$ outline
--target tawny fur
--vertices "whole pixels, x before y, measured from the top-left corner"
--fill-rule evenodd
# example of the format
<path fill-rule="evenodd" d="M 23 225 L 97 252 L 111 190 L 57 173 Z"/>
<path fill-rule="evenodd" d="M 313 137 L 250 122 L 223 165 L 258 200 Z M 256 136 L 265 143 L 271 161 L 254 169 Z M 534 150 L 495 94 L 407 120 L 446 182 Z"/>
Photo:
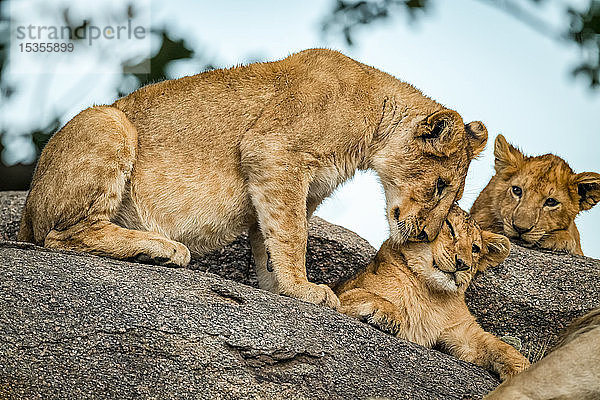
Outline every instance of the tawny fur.
<path fill-rule="evenodd" d="M 82 111 L 57 132 L 42 152 L 25 208 L 18 239 L 50 247 L 84 251 L 123 259 L 132 258 L 169 265 L 186 265 L 191 254 L 198 255 L 223 246 L 248 229 L 261 288 L 335 308 L 339 300 L 328 287 L 307 282 L 305 260 L 308 218 L 324 198 L 359 169 L 373 169 L 379 174 L 386 193 L 388 218 L 393 239 L 400 242 L 418 237 L 435 238 L 451 204 L 461 195 L 470 160 L 485 147 L 488 132 L 480 121 L 465 125 L 459 115 L 428 98 L 412 86 L 334 51 L 312 48 L 279 61 L 218 70 L 146 86 L 108 106 L 98 106 Z M 448 185 L 440 192 L 435 189 L 439 178 Z"/>
<path fill-rule="evenodd" d="M 600 307 L 572 323 L 561 336 L 561 343 L 550 353 L 527 370 L 505 382 L 484 399 L 488 400 L 552 400 L 556 399 L 581 400 L 595 400 L 600 399 Z"/>
<path fill-rule="evenodd" d="M 530 157 L 526 156 L 516 148 L 506 142 L 502 135 L 498 135 L 495 142 L 495 165 L 496 173 L 475 201 L 470 212 L 482 228 L 506 235 L 526 246 L 566 252 L 582 255 L 579 232 L 575 224 L 575 218 L 579 212 L 590 209 L 600 201 L 600 174 L 591 172 L 575 174 L 566 162 L 561 158 L 552 154 Z M 557 201 L 556 205 L 546 203 L 549 198 Z"/>
<path fill-rule="evenodd" d="M 565 345 L 579 336 L 592 330 L 600 327 L 600 308 L 596 308 L 583 316 L 575 319 L 568 326 L 561 334 L 555 349 Z"/>
<path fill-rule="evenodd" d="M 469 216 L 457 206 L 453 206 L 448 216 L 447 222 L 436 239 L 430 243 L 408 243 L 401 245 L 385 242 L 370 265 L 356 276 L 334 289 L 341 302 L 340 310 L 348 315 L 364 320 L 399 337 L 427 347 L 439 346 L 458 358 L 497 372 L 503 380 L 521 371 L 529 365 L 528 360 L 515 349 L 481 328 L 467 308 L 464 298 L 465 291 L 476 272 L 498 264 L 509 254 L 510 244 L 506 237 L 481 230 Z"/>

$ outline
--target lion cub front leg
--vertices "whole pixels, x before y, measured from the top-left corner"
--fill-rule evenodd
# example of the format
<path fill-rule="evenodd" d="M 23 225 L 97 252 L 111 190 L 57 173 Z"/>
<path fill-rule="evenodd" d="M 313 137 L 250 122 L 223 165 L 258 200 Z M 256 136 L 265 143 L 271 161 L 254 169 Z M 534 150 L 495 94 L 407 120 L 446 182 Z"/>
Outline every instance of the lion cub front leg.
<path fill-rule="evenodd" d="M 383 331 L 396 335 L 401 329 L 405 319 L 403 314 L 398 307 L 386 299 L 378 295 L 361 288 L 356 288 L 345 292 L 340 295 L 340 312 L 368 323 Z"/>
<path fill-rule="evenodd" d="M 262 164 L 248 171 L 248 188 L 258 222 L 265 244 L 265 252 L 270 260 L 272 266 L 276 289 L 279 294 L 285 295 L 315 304 L 319 304 L 334 308 L 339 307 L 339 301 L 337 297 L 329 287 L 308 282 L 306 273 L 305 260 L 308 229 L 306 214 L 306 201 L 308 190 L 308 185 L 299 173 L 300 169 L 293 169 L 287 166 L 266 165 Z M 265 257 L 258 248 L 259 259 Z M 266 261 L 259 264 L 266 265 Z"/>
<path fill-rule="evenodd" d="M 454 356 L 465 361 L 471 362 L 484 368 L 497 372 L 503 381 L 512 376 L 529 367 L 530 363 L 520 352 L 510 345 L 502 341 L 494 335 L 483 330 L 477 323 L 474 318 L 471 317 L 449 328 L 441 335 L 440 344 Z"/>

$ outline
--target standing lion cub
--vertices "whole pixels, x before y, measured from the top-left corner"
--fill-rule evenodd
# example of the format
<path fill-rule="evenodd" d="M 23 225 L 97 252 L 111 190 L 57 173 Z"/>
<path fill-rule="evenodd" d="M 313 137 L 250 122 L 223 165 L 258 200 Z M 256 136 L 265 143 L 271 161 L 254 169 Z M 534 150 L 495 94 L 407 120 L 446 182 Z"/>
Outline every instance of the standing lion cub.
<path fill-rule="evenodd" d="M 340 312 L 366 321 L 401 338 L 428 347 L 439 346 L 458 358 L 497 372 L 503 380 L 530 366 L 528 360 L 515 349 L 481 328 L 467 308 L 464 298 L 464 293 L 476 272 L 498 264 L 508 256 L 511 244 L 506 237 L 486 231 L 482 231 L 468 214 L 457 206 L 453 206 L 438 237 L 432 243 L 409 243 L 397 245 L 388 241 L 384 243 L 369 266 L 353 278 L 335 288 L 341 302 Z"/>
<path fill-rule="evenodd" d="M 592 172 L 575 174 L 564 159 L 552 154 L 529 157 L 508 143 L 502 135 L 497 135 L 494 152 L 496 173 L 475 201 L 470 211 L 472 215 L 482 228 L 505 235 L 528 247 L 534 247 L 583 255 L 580 243 L 580 235 L 575 223 L 575 218 L 580 211 L 592 209 L 600 200 L 600 174 Z"/>
<path fill-rule="evenodd" d="M 82 111 L 51 138 L 40 157 L 23 215 L 18 239 L 56 248 L 83 251 L 117 258 L 183 266 L 190 262 L 190 253 L 198 255 L 223 246 L 248 229 L 261 288 L 335 308 L 340 303 L 329 287 L 308 282 L 305 269 L 307 220 L 322 200 L 359 169 L 373 169 L 378 173 L 385 190 L 392 241 L 435 239 L 452 203 L 461 196 L 469 163 L 484 148 L 488 133 L 480 121 L 465 125 L 459 114 L 435 102 L 410 85 L 334 51 L 313 48 L 277 61 L 217 70 L 143 87 L 109 106 L 96 106 Z"/>

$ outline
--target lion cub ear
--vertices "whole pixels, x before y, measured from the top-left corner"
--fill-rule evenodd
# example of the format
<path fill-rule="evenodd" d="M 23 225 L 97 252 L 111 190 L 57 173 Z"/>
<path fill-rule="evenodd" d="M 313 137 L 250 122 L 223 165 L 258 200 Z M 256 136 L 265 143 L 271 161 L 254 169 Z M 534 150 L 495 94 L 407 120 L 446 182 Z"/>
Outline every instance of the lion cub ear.
<path fill-rule="evenodd" d="M 478 121 L 474 121 L 465 125 L 465 129 L 470 145 L 473 159 L 474 158 L 483 151 L 486 145 L 488 137 L 488 133 L 486 127 L 482 122 Z"/>
<path fill-rule="evenodd" d="M 415 138 L 421 142 L 425 152 L 441 157 L 446 157 L 454 153 L 460 148 L 461 142 L 460 134 L 461 134 L 463 125 L 461 116 L 455 111 L 447 109 L 443 109 L 430 115 L 421 122 L 417 128 Z"/>
<path fill-rule="evenodd" d="M 488 231 L 482 231 L 483 247 L 483 254 L 478 268 L 481 272 L 490 267 L 498 266 L 510 253 L 510 242 L 508 238 L 502 235 L 493 233 Z"/>
<path fill-rule="evenodd" d="M 500 174 L 512 175 L 519 169 L 525 157 L 519 150 L 507 142 L 503 135 L 500 134 L 496 137 L 494 150 L 495 162 L 495 171 Z"/>
<path fill-rule="evenodd" d="M 595 206 L 600 200 L 600 174 L 592 172 L 583 172 L 573 176 L 573 182 L 577 189 L 580 199 L 579 203 L 580 211 L 588 210 Z"/>

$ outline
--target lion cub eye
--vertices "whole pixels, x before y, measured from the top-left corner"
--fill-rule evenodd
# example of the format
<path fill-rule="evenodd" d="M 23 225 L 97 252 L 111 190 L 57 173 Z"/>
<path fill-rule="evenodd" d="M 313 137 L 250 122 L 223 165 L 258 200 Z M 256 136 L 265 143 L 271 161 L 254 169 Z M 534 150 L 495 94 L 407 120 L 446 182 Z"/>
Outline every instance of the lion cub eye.
<path fill-rule="evenodd" d="M 436 187 L 437 195 L 441 195 L 441 194 L 443 191 L 448 185 L 448 183 L 441 178 L 438 178 L 436 185 Z"/>
<path fill-rule="evenodd" d="M 552 198 L 547 198 L 544 204 L 544 205 L 549 207 L 553 207 L 558 205 L 559 203 L 556 199 Z"/>
<path fill-rule="evenodd" d="M 481 249 L 477 244 L 473 244 L 472 247 L 472 252 L 475 253 L 480 253 Z"/>
<path fill-rule="evenodd" d="M 447 225 L 450 231 L 450 233 L 453 239 L 454 237 L 455 239 L 455 232 L 452 226 L 448 220 L 445 220 L 445 222 Z"/>
<path fill-rule="evenodd" d="M 515 196 L 520 197 L 522 196 L 522 189 L 518 186 L 512 186 L 512 192 Z"/>

